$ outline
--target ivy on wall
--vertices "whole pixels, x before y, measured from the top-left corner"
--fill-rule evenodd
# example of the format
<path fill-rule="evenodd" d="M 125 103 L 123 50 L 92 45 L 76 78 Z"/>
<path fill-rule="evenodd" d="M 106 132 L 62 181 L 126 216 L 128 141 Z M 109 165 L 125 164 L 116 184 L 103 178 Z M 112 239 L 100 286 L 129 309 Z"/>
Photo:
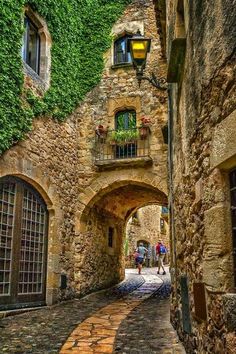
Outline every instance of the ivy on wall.
<path fill-rule="evenodd" d="M 46 115 L 62 121 L 70 114 L 89 91 L 99 82 L 103 68 L 103 54 L 109 47 L 111 43 L 110 33 L 112 26 L 132 0 L 33 0 L 29 1 L 21 0 L 0 0 L 0 49 L 0 154 L 24 137 L 25 133 L 31 129 L 33 117 Z M 23 32 L 24 5 L 30 5 L 33 10 L 38 12 L 45 20 L 52 38 L 51 59 L 51 76 L 50 87 L 41 99 L 30 92 L 24 93 L 21 52 Z"/>

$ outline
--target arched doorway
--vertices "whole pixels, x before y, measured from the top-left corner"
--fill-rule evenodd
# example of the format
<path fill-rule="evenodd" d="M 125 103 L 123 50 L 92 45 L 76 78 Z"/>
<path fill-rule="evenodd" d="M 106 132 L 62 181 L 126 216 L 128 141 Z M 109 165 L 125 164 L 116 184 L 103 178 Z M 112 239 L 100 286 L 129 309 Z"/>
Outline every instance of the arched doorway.
<path fill-rule="evenodd" d="M 48 214 L 47 207 L 44 201 L 38 192 L 29 184 L 17 177 L 8 176 L 0 179 L 0 309 L 6 309 L 45 304 L 46 274 L 47 252 Z"/>

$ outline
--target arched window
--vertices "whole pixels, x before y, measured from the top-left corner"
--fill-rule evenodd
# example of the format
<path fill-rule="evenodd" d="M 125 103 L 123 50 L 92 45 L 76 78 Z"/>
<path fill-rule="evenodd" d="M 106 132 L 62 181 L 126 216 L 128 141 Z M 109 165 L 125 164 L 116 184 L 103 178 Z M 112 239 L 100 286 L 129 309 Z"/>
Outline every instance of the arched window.
<path fill-rule="evenodd" d="M 124 35 L 116 40 L 114 43 L 114 64 L 120 64 L 131 63 L 131 58 L 130 53 L 127 52 L 127 39 L 133 36 L 129 35 Z"/>
<path fill-rule="evenodd" d="M 115 118 L 115 134 L 117 143 L 115 153 L 115 158 L 128 158 L 137 156 L 137 144 L 138 132 L 136 126 L 136 112 L 133 110 L 126 110 L 124 111 L 120 111 L 116 113 Z"/>
<path fill-rule="evenodd" d="M 136 112 L 133 110 L 123 110 L 125 111 L 120 111 L 116 113 L 115 118 L 115 128 L 116 130 L 129 129 L 136 128 Z"/>
<path fill-rule="evenodd" d="M 12 177 L 5 177 L 0 180 L 0 309 L 13 308 L 35 304 L 43 304 L 45 300 L 45 288 L 47 244 L 47 232 L 48 214 L 46 205 L 38 192 L 27 183 L 18 178 Z"/>
<path fill-rule="evenodd" d="M 24 26 L 25 30 L 24 33 L 24 37 L 22 51 L 22 56 L 25 63 L 29 65 L 39 76 L 40 74 L 40 36 L 38 32 L 38 29 L 34 23 L 32 22 L 28 16 L 25 16 L 24 22 Z"/>

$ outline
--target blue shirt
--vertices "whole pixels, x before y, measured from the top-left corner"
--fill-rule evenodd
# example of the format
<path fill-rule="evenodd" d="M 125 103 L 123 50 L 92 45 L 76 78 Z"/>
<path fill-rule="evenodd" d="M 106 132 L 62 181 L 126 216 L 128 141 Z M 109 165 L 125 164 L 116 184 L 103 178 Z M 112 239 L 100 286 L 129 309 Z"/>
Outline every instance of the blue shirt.
<path fill-rule="evenodd" d="M 144 258 L 144 255 L 149 251 L 143 246 L 138 246 L 137 248 L 137 252 L 138 252 L 140 257 L 143 258 Z"/>

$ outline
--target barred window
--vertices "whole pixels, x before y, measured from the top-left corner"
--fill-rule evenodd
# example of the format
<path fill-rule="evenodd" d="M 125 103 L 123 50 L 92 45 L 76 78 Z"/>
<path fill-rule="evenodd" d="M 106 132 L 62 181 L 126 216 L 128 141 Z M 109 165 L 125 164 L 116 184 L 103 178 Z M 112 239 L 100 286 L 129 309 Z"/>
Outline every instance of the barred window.
<path fill-rule="evenodd" d="M 7 308 L 18 307 L 22 303 L 43 302 L 45 298 L 45 289 L 47 242 L 47 226 L 48 216 L 46 204 L 36 190 L 27 183 L 18 178 L 10 177 L 0 178 L 0 308 Z"/>

